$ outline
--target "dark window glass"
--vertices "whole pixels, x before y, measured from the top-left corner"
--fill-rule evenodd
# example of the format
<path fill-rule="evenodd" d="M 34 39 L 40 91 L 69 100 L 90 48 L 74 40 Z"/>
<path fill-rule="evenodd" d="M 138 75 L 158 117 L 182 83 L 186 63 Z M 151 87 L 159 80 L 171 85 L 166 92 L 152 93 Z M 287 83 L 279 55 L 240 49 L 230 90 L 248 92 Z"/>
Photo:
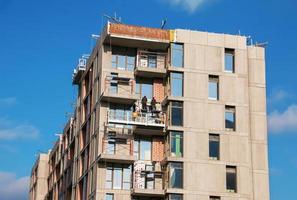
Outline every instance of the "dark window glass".
<path fill-rule="evenodd" d="M 183 51 L 184 53 L 183 49 L 183 45 L 182 44 L 178 44 L 172 43 L 171 46 L 171 64 L 173 67 L 182 68 L 183 66 L 183 56 L 184 58 Z"/>
<path fill-rule="evenodd" d="M 210 134 L 209 137 L 209 157 L 219 160 L 220 152 L 220 138 L 218 134 Z"/>
<path fill-rule="evenodd" d="M 210 196 L 210 198 L 208 199 L 213 200 L 220 200 L 220 197 L 216 196 Z"/>
<path fill-rule="evenodd" d="M 176 126 L 182 126 L 183 124 L 183 103 L 181 102 L 171 102 L 171 125 Z"/>
<path fill-rule="evenodd" d="M 228 191 L 232 192 L 236 192 L 237 188 L 237 180 L 236 167 L 232 166 L 227 166 L 226 169 L 226 186 Z"/>
<path fill-rule="evenodd" d="M 225 106 L 225 127 L 226 129 L 235 131 L 235 107 L 233 106 Z"/>
<path fill-rule="evenodd" d="M 234 50 L 232 49 L 225 49 L 225 71 L 228 72 L 234 73 Z"/>
<path fill-rule="evenodd" d="M 182 163 L 169 163 L 169 175 L 170 179 L 169 184 L 170 188 L 183 188 L 183 167 Z"/>

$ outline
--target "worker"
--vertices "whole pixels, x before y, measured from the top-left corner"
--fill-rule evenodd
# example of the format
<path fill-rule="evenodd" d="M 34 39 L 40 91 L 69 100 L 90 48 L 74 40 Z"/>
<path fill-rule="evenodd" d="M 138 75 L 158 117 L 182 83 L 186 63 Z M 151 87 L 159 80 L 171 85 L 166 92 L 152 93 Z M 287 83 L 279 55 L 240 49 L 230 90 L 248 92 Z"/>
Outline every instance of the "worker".
<path fill-rule="evenodd" d="M 142 110 L 147 111 L 147 98 L 148 97 L 144 96 L 141 101 L 142 105 Z"/>
<path fill-rule="evenodd" d="M 156 103 L 157 103 L 155 98 L 153 97 L 151 101 L 152 111 L 153 112 L 157 111 L 156 110 Z"/>

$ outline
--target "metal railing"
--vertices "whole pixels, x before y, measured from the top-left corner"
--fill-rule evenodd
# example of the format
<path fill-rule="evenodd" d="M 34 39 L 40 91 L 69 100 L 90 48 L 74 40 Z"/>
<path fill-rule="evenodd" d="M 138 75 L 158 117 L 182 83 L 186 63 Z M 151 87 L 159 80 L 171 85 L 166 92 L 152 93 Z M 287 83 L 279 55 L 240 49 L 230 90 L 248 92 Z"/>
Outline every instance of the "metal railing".
<path fill-rule="evenodd" d="M 115 139 L 107 140 L 109 139 L 104 139 L 102 143 L 103 143 L 102 148 L 102 153 L 104 154 L 122 156 L 133 156 L 133 152 L 132 145 L 131 141 L 123 140 L 122 138 L 122 141 L 119 141 L 119 139 Z"/>
<path fill-rule="evenodd" d="M 131 95 L 135 94 L 134 87 L 135 89 L 135 82 L 133 79 L 117 77 L 107 76 L 105 79 L 103 95 L 108 95 L 106 94 L 113 95 Z"/>
<path fill-rule="evenodd" d="M 75 70 L 74 68 L 74 73 L 76 73 L 81 70 L 85 70 L 86 68 L 87 61 L 89 57 L 89 55 L 84 55 L 80 58 L 79 58 L 77 67 L 76 68 Z"/>
<path fill-rule="evenodd" d="M 164 188 L 164 183 L 163 179 L 164 179 L 162 172 L 149 171 L 145 171 L 134 171 L 133 174 L 133 189 L 139 189 L 158 190 L 163 190 Z"/>
<path fill-rule="evenodd" d="M 137 62 L 137 67 L 157 68 L 164 69 L 166 68 L 167 60 L 167 53 L 160 52 L 142 51 L 138 51 Z"/>
<path fill-rule="evenodd" d="M 150 126 L 161 127 L 165 127 L 165 113 L 159 112 L 161 113 L 145 112 L 126 112 L 125 114 L 121 115 L 116 114 L 112 112 L 109 109 L 108 114 L 108 118 L 107 116 L 108 123 L 118 124 L 129 125 L 137 125 Z"/>

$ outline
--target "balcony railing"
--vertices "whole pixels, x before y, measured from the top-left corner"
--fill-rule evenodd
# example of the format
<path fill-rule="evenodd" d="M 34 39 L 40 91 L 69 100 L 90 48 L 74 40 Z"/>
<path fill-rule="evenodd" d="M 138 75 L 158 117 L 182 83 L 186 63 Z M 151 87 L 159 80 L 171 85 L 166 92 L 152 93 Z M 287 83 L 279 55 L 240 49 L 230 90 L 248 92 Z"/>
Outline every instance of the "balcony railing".
<path fill-rule="evenodd" d="M 165 113 L 141 112 L 126 112 L 125 114 L 121 115 L 114 114 L 113 112 L 109 111 L 108 112 L 108 123 L 114 124 L 131 125 L 147 126 L 160 127 L 165 128 Z"/>
<path fill-rule="evenodd" d="M 158 77 L 162 77 L 166 75 L 166 69 L 167 57 L 167 53 L 159 52 L 142 51 L 138 51 L 137 62 L 137 64 L 135 70 L 136 74 L 140 76 Z"/>
<path fill-rule="evenodd" d="M 157 68 L 165 69 L 166 68 L 167 58 L 167 53 L 158 52 L 142 51 L 138 51 L 138 58 L 137 67 Z"/>
<path fill-rule="evenodd" d="M 146 165 L 140 161 L 138 161 L 134 163 L 133 181 L 133 185 L 132 189 L 133 195 L 150 196 L 163 196 L 164 194 L 164 186 L 163 179 L 164 181 L 163 172 L 160 170 L 162 169 L 156 170 L 154 165 Z"/>
<path fill-rule="evenodd" d="M 107 139 L 104 139 L 102 143 L 102 152 L 99 157 L 100 160 L 105 161 L 125 163 L 133 163 L 134 161 L 133 151 L 132 148 L 132 144 L 130 140 L 115 138 L 111 138 Z"/>
<path fill-rule="evenodd" d="M 135 82 L 133 79 L 124 77 L 119 77 L 107 76 L 105 79 L 104 87 L 104 91 L 101 95 L 101 99 L 107 101 L 113 102 L 128 103 L 134 102 L 136 101 L 138 97 L 135 93 Z"/>

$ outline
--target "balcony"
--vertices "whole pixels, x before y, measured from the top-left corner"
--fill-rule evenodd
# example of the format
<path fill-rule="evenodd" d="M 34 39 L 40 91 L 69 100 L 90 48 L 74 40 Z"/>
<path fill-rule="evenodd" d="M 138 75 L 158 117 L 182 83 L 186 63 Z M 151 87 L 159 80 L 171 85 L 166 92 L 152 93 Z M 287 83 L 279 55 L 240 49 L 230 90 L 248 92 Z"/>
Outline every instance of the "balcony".
<path fill-rule="evenodd" d="M 133 79 L 124 77 L 111 76 L 107 76 L 105 79 L 104 90 L 100 97 L 102 101 L 125 104 L 131 104 L 137 101 L 138 97 L 135 93 L 134 89 L 135 85 L 135 81 Z"/>
<path fill-rule="evenodd" d="M 113 135 L 114 136 L 108 136 L 108 139 L 104 139 L 102 143 L 102 152 L 99 156 L 99 161 L 104 162 L 123 163 L 133 163 L 135 159 L 134 158 L 133 153 L 131 140 L 120 138 L 118 138 Z"/>
<path fill-rule="evenodd" d="M 74 85 L 79 84 L 80 81 L 83 74 L 86 69 L 87 59 L 90 57 L 87 55 L 83 55 L 79 60 L 77 67 L 74 70 L 72 78 L 72 82 Z"/>
<path fill-rule="evenodd" d="M 135 75 L 143 77 L 158 78 L 162 78 L 166 76 L 167 53 L 156 52 L 144 51 L 138 51 L 137 60 L 137 64 L 135 68 Z"/>
<path fill-rule="evenodd" d="M 148 127 L 161 128 L 165 128 L 165 113 L 161 112 L 160 113 L 146 112 L 126 112 L 123 114 L 116 114 L 112 111 L 108 111 L 107 123 L 110 124 L 126 125 L 130 125 L 138 127 L 145 127 L 150 128 Z"/>
<path fill-rule="evenodd" d="M 104 126 L 104 132 L 107 133 L 114 133 L 116 138 L 126 139 L 130 139 L 133 135 L 133 130 L 125 128 L 126 127 L 116 127 L 107 123 L 105 123 Z"/>
<path fill-rule="evenodd" d="M 134 163 L 133 181 L 132 194 L 134 196 L 160 197 L 165 195 L 164 189 L 163 178 L 163 173 L 161 170 L 160 165 L 157 170 L 156 165 L 147 165 L 142 162 L 144 161 L 138 161 Z"/>

